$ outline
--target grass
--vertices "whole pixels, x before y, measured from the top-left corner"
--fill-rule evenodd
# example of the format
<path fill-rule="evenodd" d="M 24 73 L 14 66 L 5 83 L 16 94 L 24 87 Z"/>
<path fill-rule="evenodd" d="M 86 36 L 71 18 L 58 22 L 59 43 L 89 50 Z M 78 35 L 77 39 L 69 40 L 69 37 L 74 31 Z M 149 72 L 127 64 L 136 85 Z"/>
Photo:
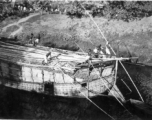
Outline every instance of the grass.
<path fill-rule="evenodd" d="M 10 32 L 12 32 L 18 29 L 19 27 L 16 25 L 12 25 L 14 26 L 7 27 L 9 28 L 5 31 L 9 33 Z"/>
<path fill-rule="evenodd" d="M 6 31 L 2 33 L 4 34 L 1 36 L 5 37 L 9 37 L 10 33 L 11 33 L 16 30 L 20 28 L 16 25 L 14 25 L 9 27 L 8 27 Z"/>
<path fill-rule="evenodd" d="M 76 19 L 71 19 L 64 15 L 47 14 L 40 16 L 38 15 L 31 18 L 22 24 L 21 24 L 24 28 L 23 32 L 17 37 L 24 43 L 27 43 L 30 35 L 32 32 L 36 36 L 41 33 L 41 43 L 39 44 L 46 46 L 59 48 L 64 49 L 79 50 L 88 51 L 88 49 L 92 49 L 96 46 L 100 44 L 105 44 L 105 41 L 100 33 L 97 29 L 93 22 L 88 18 Z M 140 57 L 140 61 L 143 62 L 152 62 L 152 60 L 145 61 L 150 57 L 152 57 L 152 53 L 150 52 L 152 47 L 152 39 L 151 41 L 152 33 L 152 26 L 151 17 L 140 19 L 142 20 L 136 21 L 138 20 L 128 22 L 113 20 L 108 21 L 107 19 L 97 17 L 94 19 L 101 29 L 107 39 L 114 48 L 117 49 L 119 41 L 121 43 L 121 47 L 119 45 L 120 51 L 128 51 L 132 54 Z M 8 33 L 14 29 L 17 29 L 15 25 L 14 28 L 11 28 L 8 32 Z M 129 47 L 128 48 L 127 50 L 125 46 Z M 76 41 L 77 45 L 75 43 Z"/>
<path fill-rule="evenodd" d="M 29 23 L 33 23 L 39 20 L 41 20 L 41 16 L 39 15 L 35 15 L 37 16 L 34 16 L 28 19 L 26 22 L 20 23 L 21 24 L 29 22 Z"/>
<path fill-rule="evenodd" d="M 4 21 L 0 22 L 0 28 L 2 28 L 8 25 L 9 24 L 10 24 L 18 20 L 20 18 L 17 17 L 16 19 L 6 18 Z"/>

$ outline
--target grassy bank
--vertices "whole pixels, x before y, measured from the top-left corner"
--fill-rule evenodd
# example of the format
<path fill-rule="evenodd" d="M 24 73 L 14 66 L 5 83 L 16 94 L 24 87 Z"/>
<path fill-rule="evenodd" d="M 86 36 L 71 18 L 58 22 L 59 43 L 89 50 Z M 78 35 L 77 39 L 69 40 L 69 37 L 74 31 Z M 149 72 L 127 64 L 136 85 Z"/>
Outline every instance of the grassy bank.
<path fill-rule="evenodd" d="M 105 45 L 105 41 L 100 33 L 97 29 L 93 22 L 88 18 L 82 18 L 80 19 L 76 18 L 72 19 L 65 15 L 53 14 L 46 14 L 39 16 L 35 16 L 31 18 L 25 22 L 21 24 L 19 24 L 23 26 L 23 30 L 22 32 L 18 37 L 19 40 L 24 43 L 28 43 L 29 38 L 31 33 L 34 33 L 35 36 L 41 35 L 41 40 L 40 44 L 46 46 L 59 48 L 63 49 L 80 50 L 88 51 L 89 48 L 93 48 L 97 45 L 101 44 Z M 95 17 L 94 19 L 99 26 L 100 28 L 103 32 L 105 36 L 112 46 L 117 50 L 118 46 L 120 51 L 126 51 L 125 56 L 127 56 L 129 52 L 130 53 L 136 56 L 139 56 L 139 60 L 142 62 L 147 63 L 152 63 L 151 57 L 152 57 L 151 49 L 152 47 L 152 42 L 151 38 L 152 34 L 152 26 L 151 17 L 144 18 L 140 20 L 130 21 L 131 22 L 126 22 L 119 20 L 112 20 L 108 21 L 107 19 L 100 17 Z"/>

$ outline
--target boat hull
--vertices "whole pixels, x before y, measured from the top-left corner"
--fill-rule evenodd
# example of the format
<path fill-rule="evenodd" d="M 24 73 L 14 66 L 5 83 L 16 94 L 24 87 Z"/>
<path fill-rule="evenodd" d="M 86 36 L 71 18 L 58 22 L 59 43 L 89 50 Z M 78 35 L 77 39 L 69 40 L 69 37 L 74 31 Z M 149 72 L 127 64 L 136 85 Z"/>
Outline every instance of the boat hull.
<path fill-rule="evenodd" d="M 106 67 L 105 67 L 102 73 L 104 77 L 100 77 L 100 75 L 96 73 L 98 68 L 93 70 L 90 78 L 84 80 L 79 78 L 74 78 L 67 73 L 63 73 L 63 71 L 50 68 L 44 69 L 43 67 L 39 68 L 39 67 L 20 64 L 13 63 L 5 60 L 0 60 L 0 84 L 17 89 L 29 91 L 33 91 L 54 96 L 76 97 L 84 97 L 82 98 L 97 96 L 95 95 L 108 93 L 113 86 L 115 82 L 113 69 L 114 65 Z M 86 71 L 89 68 L 85 68 Z"/>

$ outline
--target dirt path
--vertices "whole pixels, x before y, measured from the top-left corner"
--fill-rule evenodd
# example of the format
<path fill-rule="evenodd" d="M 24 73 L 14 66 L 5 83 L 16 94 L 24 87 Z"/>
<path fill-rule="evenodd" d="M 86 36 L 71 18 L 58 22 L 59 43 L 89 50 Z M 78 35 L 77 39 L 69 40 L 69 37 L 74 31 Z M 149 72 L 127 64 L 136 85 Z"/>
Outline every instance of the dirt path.
<path fill-rule="evenodd" d="M 9 24 L 6 26 L 2 28 L 2 32 L 6 32 L 7 29 L 12 26 L 15 25 L 19 27 L 19 29 L 17 29 L 17 30 L 12 32 L 10 35 L 10 36 L 14 36 L 19 33 L 22 32 L 23 28 L 23 26 L 19 25 L 20 23 L 24 22 L 33 17 L 37 15 L 39 15 L 39 13 L 34 13 L 36 14 L 32 14 L 24 18 L 23 18 L 16 22 Z"/>
<path fill-rule="evenodd" d="M 15 31 L 11 33 L 9 37 L 14 36 L 19 33 L 22 32 L 23 28 L 23 26 L 19 26 L 18 24 L 19 29 L 18 29 Z"/>

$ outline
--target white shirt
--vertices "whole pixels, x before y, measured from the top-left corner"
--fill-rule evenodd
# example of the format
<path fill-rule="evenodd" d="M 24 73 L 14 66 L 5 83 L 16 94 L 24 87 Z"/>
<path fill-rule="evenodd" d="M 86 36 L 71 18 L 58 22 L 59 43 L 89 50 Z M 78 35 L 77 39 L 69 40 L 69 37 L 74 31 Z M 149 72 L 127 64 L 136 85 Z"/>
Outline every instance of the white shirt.
<path fill-rule="evenodd" d="M 106 45 L 106 54 L 110 55 L 111 54 L 109 49 Z"/>
<path fill-rule="evenodd" d="M 94 53 L 98 53 L 98 51 L 96 47 L 93 51 Z"/>
<path fill-rule="evenodd" d="M 100 50 L 100 54 L 104 55 L 104 54 L 102 50 Z"/>
<path fill-rule="evenodd" d="M 39 39 L 37 38 L 35 41 L 35 43 L 39 43 Z"/>

